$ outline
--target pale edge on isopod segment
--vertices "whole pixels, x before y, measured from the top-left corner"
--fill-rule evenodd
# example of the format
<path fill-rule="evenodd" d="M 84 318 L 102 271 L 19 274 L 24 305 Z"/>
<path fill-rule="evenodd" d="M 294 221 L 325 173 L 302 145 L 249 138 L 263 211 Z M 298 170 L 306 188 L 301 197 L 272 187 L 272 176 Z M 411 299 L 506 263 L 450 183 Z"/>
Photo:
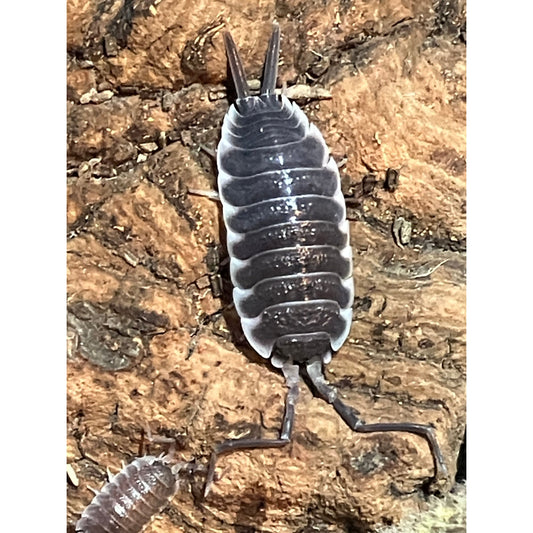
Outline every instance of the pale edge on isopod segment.
<path fill-rule="evenodd" d="M 75 527 L 76 533 L 93 533 L 106 531 L 120 533 L 140 533 L 144 528 L 169 502 L 179 488 L 179 473 L 190 463 L 180 463 L 170 464 L 168 455 L 156 456 L 145 456 L 137 458 L 127 465 L 115 476 L 110 476 L 110 480 L 95 496 L 91 502 L 82 513 Z"/>
<path fill-rule="evenodd" d="M 354 296 L 352 251 L 350 247 L 345 203 L 340 188 L 340 175 L 322 136 L 295 103 L 275 93 L 280 44 L 280 27 L 274 23 L 265 59 L 260 95 L 252 96 L 238 50 L 229 32 L 224 36 L 228 61 L 237 95 L 224 120 L 217 156 L 219 190 L 227 236 L 231 278 L 234 286 L 234 300 L 246 338 L 254 349 L 275 367 L 281 368 L 288 389 L 279 438 L 250 438 L 228 439 L 215 446 L 210 459 L 204 492 L 206 497 L 214 480 L 217 460 L 220 455 L 240 450 L 283 447 L 291 441 L 301 374 L 308 377 L 315 393 L 330 404 L 352 430 L 359 433 L 408 432 L 425 438 L 433 455 L 435 470 L 433 481 L 449 480 L 446 464 L 432 425 L 413 422 L 388 422 L 366 423 L 357 410 L 343 402 L 337 390 L 325 378 L 324 367 L 346 339 L 350 329 Z"/>
<path fill-rule="evenodd" d="M 237 116 L 242 116 L 236 108 L 235 104 L 232 104 L 223 121 L 221 139 L 217 149 L 218 179 L 219 196 L 224 206 L 223 215 L 227 233 L 227 243 L 228 251 L 231 257 L 230 274 L 234 280 L 236 271 L 246 266 L 251 259 L 241 260 L 234 257 L 233 248 L 242 240 L 243 235 L 231 230 L 228 223 L 231 217 L 235 215 L 240 208 L 231 205 L 224 196 L 223 189 L 224 185 L 231 180 L 239 179 L 225 172 L 221 163 L 222 157 L 227 149 L 239 149 L 231 144 L 230 138 L 236 136 L 230 132 Z M 331 155 L 322 135 L 316 126 L 310 123 L 307 117 L 296 103 L 292 102 L 284 95 L 279 95 L 282 102 L 281 111 L 290 108 L 291 112 L 287 120 L 296 116 L 298 120 L 297 125 L 303 124 L 305 128 L 305 137 L 315 138 L 323 147 L 325 156 L 321 167 L 333 172 L 337 179 L 337 188 L 332 198 L 342 209 L 342 216 L 338 226 L 342 233 L 347 234 L 347 245 L 340 251 L 341 257 L 349 261 L 351 273 L 352 269 L 353 253 L 349 241 L 349 223 L 346 217 L 346 207 L 340 184 L 340 177 L 336 163 Z M 352 308 L 354 297 L 353 275 L 341 281 L 343 288 L 349 292 L 349 300 L 347 306 L 340 310 L 340 315 L 345 324 L 344 331 L 337 337 L 331 340 L 331 350 L 337 352 L 345 341 L 350 331 L 352 320 Z M 246 317 L 242 311 L 241 304 L 245 298 L 253 292 L 253 287 L 245 290 L 234 286 L 233 299 L 240 318 L 244 334 L 249 341 L 253 338 L 252 330 L 261 322 L 261 314 L 255 317 Z M 285 360 L 275 355 L 271 356 L 274 342 L 267 344 L 255 341 L 251 343 L 255 349 L 265 360 L 270 358 L 273 366 L 281 369 Z M 323 355 L 322 360 L 324 364 L 328 364 L 332 358 L 332 352 L 328 351 Z M 293 199 L 305 197 L 301 195 L 292 197 Z M 298 170 L 298 168 L 292 168 L 288 171 Z M 297 306 L 298 301 L 291 304 Z M 320 304 L 320 299 L 315 301 Z M 283 166 L 282 160 L 279 166 Z"/>

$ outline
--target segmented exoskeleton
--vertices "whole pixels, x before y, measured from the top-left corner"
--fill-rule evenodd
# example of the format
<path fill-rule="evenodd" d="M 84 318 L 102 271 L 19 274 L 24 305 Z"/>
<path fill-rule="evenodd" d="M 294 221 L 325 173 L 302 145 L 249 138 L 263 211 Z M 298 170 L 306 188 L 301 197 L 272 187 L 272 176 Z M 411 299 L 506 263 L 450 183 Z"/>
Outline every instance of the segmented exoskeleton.
<path fill-rule="evenodd" d="M 164 457 L 146 456 L 136 459 L 110 480 L 96 496 L 83 512 L 76 525 L 76 533 L 139 533 L 150 522 L 151 518 L 160 512 L 168 503 L 177 490 L 178 484 L 178 473 L 185 464 L 180 463 L 171 466 Z"/>
<path fill-rule="evenodd" d="M 280 368 L 287 362 L 305 361 L 316 354 L 327 364 L 331 358 L 331 350 L 338 350 L 348 335 L 351 323 L 353 298 L 352 253 L 349 242 L 345 203 L 340 184 L 339 172 L 318 129 L 310 123 L 298 105 L 274 93 L 275 76 L 265 79 L 260 96 L 252 97 L 241 94 L 226 116 L 217 153 L 219 190 L 227 232 L 227 242 L 234 288 L 233 297 L 246 338 L 258 353 Z M 272 74 L 277 65 L 276 32 L 266 69 Z M 229 58 L 236 58 L 232 43 L 228 41 Z"/>
<path fill-rule="evenodd" d="M 413 423 L 390 423 L 364 424 L 356 411 L 342 402 L 334 389 L 325 379 L 323 369 L 348 336 L 351 323 L 354 292 L 352 273 L 352 253 L 349 243 L 349 230 L 338 170 L 318 129 L 310 123 L 300 108 L 285 97 L 275 94 L 280 41 L 279 27 L 275 24 L 267 52 L 260 94 L 253 97 L 247 84 L 243 66 L 231 35 L 226 32 L 225 39 L 228 59 L 237 95 L 224 120 L 217 156 L 219 190 L 226 227 L 234 301 L 246 337 L 255 350 L 284 373 L 289 390 L 279 439 L 241 439 L 225 441 L 212 453 L 205 491 L 207 495 L 212 484 L 218 455 L 234 450 L 285 446 L 290 441 L 301 370 L 305 370 L 318 394 L 332 405 L 351 429 L 358 432 L 403 431 L 419 434 L 427 439 L 434 457 L 436 476 L 448 474 L 432 426 Z"/>

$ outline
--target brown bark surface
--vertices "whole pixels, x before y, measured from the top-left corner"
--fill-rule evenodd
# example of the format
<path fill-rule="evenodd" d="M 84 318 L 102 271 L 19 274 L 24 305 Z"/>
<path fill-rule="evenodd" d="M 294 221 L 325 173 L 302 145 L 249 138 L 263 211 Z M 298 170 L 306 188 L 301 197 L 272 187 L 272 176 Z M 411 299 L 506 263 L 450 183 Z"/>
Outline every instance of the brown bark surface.
<path fill-rule="evenodd" d="M 258 78 L 273 19 L 280 21 L 282 39 L 280 82 L 328 89 L 332 99 L 301 99 L 302 108 L 323 134 L 337 162 L 345 160 L 340 172 L 351 224 L 356 290 L 353 325 L 349 338 L 325 371 L 343 398 L 369 422 L 408 421 L 434 424 L 452 475 L 465 427 L 465 179 L 465 10 L 463 1 L 248 1 L 68 0 L 68 458 L 80 485 L 68 484 L 68 521 L 71 528 L 93 496 L 86 486 L 101 487 L 107 466 L 115 472 L 138 454 L 143 425 L 149 424 L 154 433 L 177 438 L 177 458 L 205 464 L 214 445 L 229 437 L 278 435 L 286 391 L 283 379 L 246 345 L 233 309 L 219 203 L 189 193 L 189 189 L 216 189 L 216 166 L 200 146 L 216 147 L 223 118 L 233 95 L 225 86 L 227 75 L 222 31 L 231 30 L 251 78 Z M 351 432 L 326 402 L 314 397 L 303 383 L 297 408 L 293 442 L 285 449 L 234 453 L 219 460 L 219 479 L 205 502 L 201 496 L 204 476 L 200 473 L 184 485 L 165 511 L 149 525 L 146 532 L 349 532 L 397 521 L 403 515 L 424 507 L 424 487 L 434 468 L 425 440 L 405 433 L 362 435 Z"/>

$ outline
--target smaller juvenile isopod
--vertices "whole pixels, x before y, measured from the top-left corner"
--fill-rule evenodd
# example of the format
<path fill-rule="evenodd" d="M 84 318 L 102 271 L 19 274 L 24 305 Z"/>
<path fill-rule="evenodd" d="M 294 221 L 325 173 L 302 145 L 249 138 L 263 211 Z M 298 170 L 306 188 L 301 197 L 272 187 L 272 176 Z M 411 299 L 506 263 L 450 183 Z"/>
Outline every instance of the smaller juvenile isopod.
<path fill-rule="evenodd" d="M 168 455 L 159 457 L 151 456 L 145 456 L 137 458 L 111 479 L 95 497 L 82 514 L 76 525 L 75 532 L 80 533 L 140 533 L 151 519 L 167 505 L 178 489 L 180 472 L 192 463 L 182 463 L 170 464 Z"/>

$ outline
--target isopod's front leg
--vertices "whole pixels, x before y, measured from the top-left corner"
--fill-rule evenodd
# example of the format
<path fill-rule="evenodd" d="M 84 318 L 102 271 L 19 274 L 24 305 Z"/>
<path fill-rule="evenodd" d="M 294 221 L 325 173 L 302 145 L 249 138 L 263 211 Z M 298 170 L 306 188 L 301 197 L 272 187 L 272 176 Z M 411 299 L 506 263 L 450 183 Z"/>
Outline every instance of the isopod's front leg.
<path fill-rule="evenodd" d="M 195 196 L 200 196 L 208 198 L 216 201 L 220 201 L 220 197 L 218 192 L 214 190 L 204 190 L 200 189 L 188 188 L 188 193 Z"/>
<path fill-rule="evenodd" d="M 205 152 L 208 155 L 214 160 L 216 161 L 217 157 L 217 151 L 216 149 L 201 143 L 199 146 L 200 150 Z"/>
<path fill-rule="evenodd" d="M 139 455 L 144 456 L 144 441 L 150 444 L 169 444 L 167 453 L 161 454 L 157 459 L 170 467 L 173 474 L 177 480 L 187 477 L 191 479 L 197 472 L 204 473 L 206 469 L 205 465 L 198 464 L 195 457 L 189 461 L 177 461 L 176 458 L 177 439 L 172 437 L 167 437 L 160 435 L 154 435 L 148 423 L 142 425 L 143 432 L 141 440 L 141 446 Z M 124 463 L 122 468 L 125 468 Z"/>
<path fill-rule="evenodd" d="M 449 475 L 441 449 L 436 437 L 434 428 L 430 425 L 407 422 L 395 423 L 384 423 L 366 424 L 360 417 L 357 411 L 343 402 L 338 396 L 337 391 L 327 381 L 323 373 L 321 360 L 315 360 L 307 363 L 307 373 L 316 390 L 321 397 L 331 404 L 347 425 L 354 431 L 363 433 L 386 432 L 394 431 L 412 433 L 424 437 L 427 441 L 433 457 L 435 472 L 433 480 L 438 486 L 443 480 L 447 486 L 450 482 Z"/>
<path fill-rule="evenodd" d="M 231 439 L 223 442 L 215 447 L 210 459 L 204 492 L 204 497 L 206 497 L 210 491 L 211 486 L 214 481 L 216 464 L 219 456 L 231 452 L 241 450 L 247 450 L 261 448 L 276 448 L 285 446 L 290 442 L 294 420 L 295 412 L 295 407 L 299 393 L 299 369 L 298 365 L 287 364 L 281 367 L 286 380 L 286 384 L 289 389 L 286 398 L 284 416 L 279 439 Z"/>
<path fill-rule="evenodd" d="M 200 189 L 188 188 L 188 193 L 195 196 L 200 196 L 209 198 L 216 201 L 220 201 L 220 197 L 217 191 L 213 190 L 204 190 Z M 199 145 L 200 150 L 205 152 L 208 156 L 209 155 L 215 162 L 217 158 L 217 150 L 210 147 L 204 144 Z"/>
<path fill-rule="evenodd" d="M 144 441 L 147 441 L 148 444 L 169 444 L 168 452 L 164 455 L 164 459 L 170 461 L 174 459 L 176 451 L 176 446 L 177 442 L 176 438 L 161 436 L 163 435 L 153 435 L 149 424 L 145 422 L 142 426 L 142 430 L 141 443 L 139 451 L 139 455 L 145 455 L 144 446 Z"/>

